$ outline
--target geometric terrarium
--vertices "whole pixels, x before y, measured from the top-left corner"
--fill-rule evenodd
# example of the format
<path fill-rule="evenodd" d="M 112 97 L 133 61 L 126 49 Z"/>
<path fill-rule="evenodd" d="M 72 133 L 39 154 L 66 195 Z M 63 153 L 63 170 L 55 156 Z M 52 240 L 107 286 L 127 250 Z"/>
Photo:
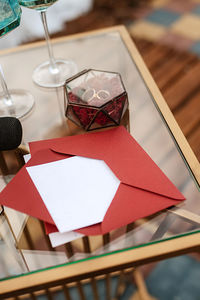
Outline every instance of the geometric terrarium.
<path fill-rule="evenodd" d="M 87 131 L 112 126 L 119 125 L 121 120 L 125 113 L 128 107 L 128 97 L 120 75 L 119 73 L 89 69 L 90 70 L 85 70 L 68 79 L 64 85 L 65 103 L 65 113 L 66 117 Z"/>

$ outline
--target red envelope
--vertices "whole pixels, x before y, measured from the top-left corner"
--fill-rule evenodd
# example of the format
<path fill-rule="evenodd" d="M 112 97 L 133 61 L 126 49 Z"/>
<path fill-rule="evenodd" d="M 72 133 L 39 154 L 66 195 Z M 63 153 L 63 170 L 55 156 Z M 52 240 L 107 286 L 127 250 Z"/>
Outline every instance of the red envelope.
<path fill-rule="evenodd" d="M 130 223 L 140 218 L 148 216 L 166 208 L 180 203 L 185 198 L 164 174 L 140 146 L 131 136 L 124 127 L 116 127 L 118 128 L 104 131 L 56 139 L 30 143 L 30 148 L 32 157 L 28 164 L 20 170 L 11 182 L 5 188 L 0 195 L 0 204 L 10 207 L 47 222 L 47 232 L 57 231 L 53 221 L 31 179 L 26 170 L 26 166 L 35 165 L 66 158 L 70 156 L 75 155 L 104 160 L 121 182 L 113 200 L 106 214 L 102 223 L 82 228 L 75 231 L 88 235 L 104 234 L 112 230 Z"/>

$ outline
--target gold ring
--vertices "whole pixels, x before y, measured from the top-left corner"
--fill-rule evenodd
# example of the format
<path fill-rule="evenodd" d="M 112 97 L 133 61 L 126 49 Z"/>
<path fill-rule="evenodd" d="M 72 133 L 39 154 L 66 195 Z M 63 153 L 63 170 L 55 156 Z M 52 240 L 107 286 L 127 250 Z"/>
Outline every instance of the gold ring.
<path fill-rule="evenodd" d="M 105 100 L 109 98 L 110 94 L 107 90 L 99 90 L 97 93 L 94 88 L 88 88 L 82 95 L 82 99 L 87 102 L 89 103 L 90 102 L 96 97 L 100 100 Z"/>

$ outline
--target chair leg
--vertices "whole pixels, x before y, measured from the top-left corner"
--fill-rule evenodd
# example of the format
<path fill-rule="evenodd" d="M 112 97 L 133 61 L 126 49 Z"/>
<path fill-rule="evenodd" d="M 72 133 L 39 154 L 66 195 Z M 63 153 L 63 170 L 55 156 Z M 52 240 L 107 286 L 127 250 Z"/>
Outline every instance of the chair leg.
<path fill-rule="evenodd" d="M 3 154 L 0 150 L 0 169 L 2 173 L 3 176 L 5 176 L 9 174 L 8 168 Z"/>
<path fill-rule="evenodd" d="M 27 148 L 23 146 L 21 146 L 16 149 L 15 150 L 15 155 L 18 162 L 20 169 L 25 163 L 25 161 L 23 156 L 27 154 L 29 154 L 29 152 Z"/>
<path fill-rule="evenodd" d="M 124 271 L 122 270 L 119 275 L 119 277 L 116 290 L 115 293 L 114 298 L 111 299 L 113 300 L 119 300 L 121 296 L 124 292 L 126 288 L 126 281 Z"/>
<path fill-rule="evenodd" d="M 28 154 L 29 152 L 27 148 L 23 146 L 21 146 L 19 147 L 12 151 L 12 150 L 9 151 L 14 152 L 16 159 L 18 163 L 19 168 L 21 168 L 25 163 L 23 155 Z M 0 153 L 0 170 L 3 176 L 5 176 L 9 175 L 9 169 L 5 159 L 4 154 L 1 150 Z"/>
<path fill-rule="evenodd" d="M 156 298 L 152 297 L 149 293 L 146 286 L 145 281 L 142 274 L 139 269 L 134 269 L 133 274 L 133 278 L 138 289 L 136 293 L 133 294 L 129 300 L 156 300 Z"/>
<path fill-rule="evenodd" d="M 5 212 L 4 210 L 2 214 L 3 215 L 6 221 L 10 231 L 15 242 L 16 248 L 19 252 L 23 261 L 27 271 L 30 272 L 29 268 L 23 253 L 19 246 L 17 238 L 13 230 L 12 226 L 6 213 Z"/>

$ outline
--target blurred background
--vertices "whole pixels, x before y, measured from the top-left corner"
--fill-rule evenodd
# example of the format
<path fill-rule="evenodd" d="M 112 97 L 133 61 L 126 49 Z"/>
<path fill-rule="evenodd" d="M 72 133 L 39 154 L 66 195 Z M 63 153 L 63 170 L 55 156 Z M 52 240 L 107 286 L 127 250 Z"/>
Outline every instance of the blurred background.
<path fill-rule="evenodd" d="M 52 37 L 57 37 L 106 27 L 120 24 L 124 24 L 128 29 L 152 75 L 174 115 L 177 121 L 198 159 L 200 160 L 200 68 L 200 0 L 87 0 L 60 0 L 48 9 L 47 15 L 50 32 Z M 44 37 L 43 29 L 39 14 L 33 10 L 23 8 L 21 24 L 18 28 L 2 39 L 0 45 L 1 48 L 6 48 L 43 39 Z"/>
<path fill-rule="evenodd" d="M 198 159 L 200 162 L 200 35 L 200 0 L 60 0 L 48 9 L 47 15 L 51 37 L 57 37 L 122 24 L 126 26 L 138 49 L 182 130 Z M 145 267 L 143 269 L 149 291 L 154 298 L 164 300 L 200 300 L 199 280 L 200 276 L 200 265 L 198 256 L 190 255 L 164 261 L 158 264 Z M 1 49 L 12 47 L 22 44 L 42 40 L 44 36 L 43 30 L 39 15 L 36 11 L 23 8 L 21 26 L 2 39 L 0 45 Z M 134 286 L 128 278 L 125 287 L 120 299 L 133 299 Z"/>

